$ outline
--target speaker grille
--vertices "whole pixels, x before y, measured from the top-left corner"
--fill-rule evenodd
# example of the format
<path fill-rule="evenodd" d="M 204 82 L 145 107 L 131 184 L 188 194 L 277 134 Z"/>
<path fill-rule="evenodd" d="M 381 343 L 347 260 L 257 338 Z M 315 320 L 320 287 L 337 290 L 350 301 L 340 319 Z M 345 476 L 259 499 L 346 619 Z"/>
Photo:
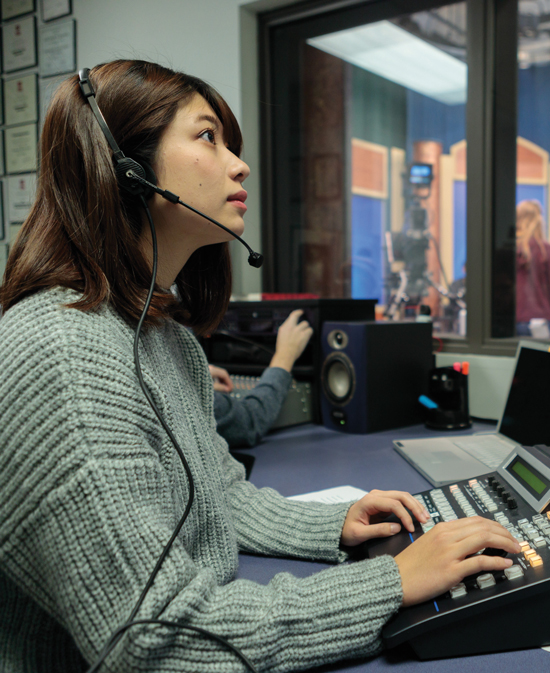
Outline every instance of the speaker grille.
<path fill-rule="evenodd" d="M 356 385 L 356 377 L 354 367 L 349 357 L 343 353 L 339 352 L 334 352 L 329 355 L 324 362 L 321 377 L 323 390 L 328 399 L 333 403 L 342 406 L 346 405 L 354 396 Z"/>

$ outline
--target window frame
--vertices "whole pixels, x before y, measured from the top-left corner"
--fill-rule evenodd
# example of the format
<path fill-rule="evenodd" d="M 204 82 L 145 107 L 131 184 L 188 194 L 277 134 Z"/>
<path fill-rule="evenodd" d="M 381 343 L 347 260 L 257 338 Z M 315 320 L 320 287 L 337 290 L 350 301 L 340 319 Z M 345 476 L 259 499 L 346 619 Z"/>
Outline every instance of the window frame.
<path fill-rule="evenodd" d="M 496 251 L 502 252 L 509 277 L 515 278 L 515 254 L 510 255 L 510 247 L 515 248 L 515 200 L 516 172 L 518 0 L 466 0 L 468 33 L 468 100 L 466 116 L 467 160 L 467 266 L 466 282 L 468 313 L 466 337 L 444 337 L 443 350 L 449 352 L 494 355 L 514 355 L 518 337 L 493 337 L 495 330 L 515 327 L 515 282 L 505 295 L 496 291 L 493 275 Z M 346 0 L 314 0 L 259 14 L 258 27 L 260 90 L 262 237 L 265 260 L 263 279 L 264 292 L 279 291 L 275 263 L 278 241 L 283 237 L 290 218 L 275 219 L 275 175 L 282 170 L 275 165 L 274 134 L 280 142 L 285 124 L 275 120 L 274 71 L 275 33 L 283 29 L 296 41 L 306 28 L 330 23 L 330 30 L 342 29 L 351 25 L 377 21 L 451 4 L 456 0 Z M 512 323 L 503 327 L 501 306 L 514 307 L 507 315 Z M 278 183 L 277 200 L 281 202 L 281 189 Z M 291 272 L 283 266 L 283 274 Z"/>

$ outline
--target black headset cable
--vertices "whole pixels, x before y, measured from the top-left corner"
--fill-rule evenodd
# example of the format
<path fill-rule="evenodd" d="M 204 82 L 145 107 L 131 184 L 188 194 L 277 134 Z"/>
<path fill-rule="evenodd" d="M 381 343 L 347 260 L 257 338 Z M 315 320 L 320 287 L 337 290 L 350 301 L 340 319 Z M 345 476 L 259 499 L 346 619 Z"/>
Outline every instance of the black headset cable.
<path fill-rule="evenodd" d="M 132 627 L 137 625 L 154 624 L 174 628 L 190 630 L 216 640 L 225 646 L 237 655 L 253 673 L 258 673 L 256 668 L 240 650 L 224 638 L 201 628 L 160 619 L 144 619 L 136 620 L 135 618 L 163 563 L 188 516 L 194 500 L 194 483 L 190 468 L 183 452 L 176 438 L 164 419 L 153 398 L 143 378 L 139 356 L 139 337 L 153 296 L 156 279 L 158 263 L 158 250 L 156 232 L 152 217 L 146 201 L 143 195 L 139 195 L 143 207 L 147 216 L 151 232 L 153 252 L 153 258 L 152 277 L 147 297 L 135 332 L 133 352 L 136 371 L 139 383 L 148 402 L 171 441 L 182 463 L 188 480 L 189 490 L 189 498 L 183 514 L 158 559 L 139 598 L 133 608 L 126 622 L 122 625 L 112 634 L 95 661 L 85 673 L 96 673 L 106 658 L 116 646 L 126 632 Z"/>

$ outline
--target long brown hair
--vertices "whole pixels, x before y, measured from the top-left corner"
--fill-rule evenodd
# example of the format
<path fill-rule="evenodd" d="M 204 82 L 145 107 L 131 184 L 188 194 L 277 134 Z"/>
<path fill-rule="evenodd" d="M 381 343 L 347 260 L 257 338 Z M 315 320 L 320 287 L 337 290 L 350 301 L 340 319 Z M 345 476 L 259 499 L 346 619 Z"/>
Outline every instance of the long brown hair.
<path fill-rule="evenodd" d="M 110 149 L 88 103 L 82 95 L 76 75 L 61 84 L 52 101 L 44 122 L 40 147 L 41 157 L 36 199 L 10 253 L 0 293 L 0 303 L 5 311 L 26 296 L 44 288 L 63 286 L 77 290 L 82 295 L 71 306 L 88 312 L 107 300 L 127 319 L 135 322 L 141 313 L 150 282 L 150 268 L 139 246 L 143 212 L 139 199 L 120 191 L 117 185 Z M 144 61 L 120 60 L 94 67 L 90 73 L 98 104 L 112 133 L 126 156 L 153 164 L 161 136 L 174 117 L 179 106 L 198 94 L 208 102 L 222 123 L 229 149 L 238 156 L 241 152 L 242 138 L 236 119 L 222 97 L 202 80 Z M 226 310 L 231 290 L 231 269 L 228 243 L 220 243 L 201 248 L 192 255 L 176 279 L 180 300 L 161 290 L 155 292 L 148 316 L 149 325 L 168 315 L 190 326 L 200 335 L 216 326 Z"/>
<path fill-rule="evenodd" d="M 546 249 L 544 245 L 544 239 L 542 225 L 543 220 L 542 215 L 542 205 L 536 200 L 524 200 L 517 205 L 516 212 L 516 243 L 517 251 L 523 260 L 529 263 L 532 257 L 531 248 L 531 240 L 537 243 L 540 249 L 543 260 L 547 257 Z"/>

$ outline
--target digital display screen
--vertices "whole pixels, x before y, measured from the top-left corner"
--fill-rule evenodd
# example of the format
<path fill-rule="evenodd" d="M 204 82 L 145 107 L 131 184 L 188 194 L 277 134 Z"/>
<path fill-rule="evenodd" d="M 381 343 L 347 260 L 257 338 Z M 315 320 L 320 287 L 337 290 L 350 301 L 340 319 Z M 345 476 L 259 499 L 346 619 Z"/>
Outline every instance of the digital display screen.
<path fill-rule="evenodd" d="M 506 469 L 531 493 L 538 497 L 548 488 L 549 484 L 539 472 L 534 469 L 527 463 L 517 456 Z"/>
<path fill-rule="evenodd" d="M 409 170 L 409 181 L 411 184 L 426 185 L 430 185 L 432 181 L 433 177 L 432 166 L 431 164 L 412 164 Z"/>

